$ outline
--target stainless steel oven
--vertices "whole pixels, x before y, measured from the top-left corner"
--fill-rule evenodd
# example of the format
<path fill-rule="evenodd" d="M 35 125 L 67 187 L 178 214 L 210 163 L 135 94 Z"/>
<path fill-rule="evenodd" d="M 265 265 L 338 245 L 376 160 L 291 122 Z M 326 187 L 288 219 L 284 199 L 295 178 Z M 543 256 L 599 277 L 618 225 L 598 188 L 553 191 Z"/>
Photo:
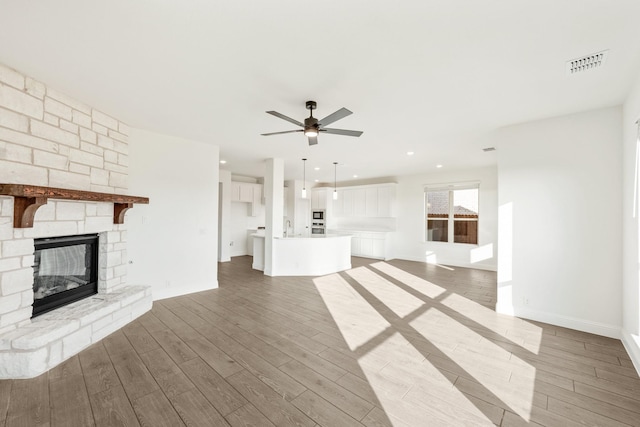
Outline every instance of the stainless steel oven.
<path fill-rule="evenodd" d="M 311 235 L 319 236 L 320 235 L 324 235 L 326 231 L 325 230 L 326 226 L 325 217 L 325 210 L 319 210 L 315 209 L 311 211 Z"/>

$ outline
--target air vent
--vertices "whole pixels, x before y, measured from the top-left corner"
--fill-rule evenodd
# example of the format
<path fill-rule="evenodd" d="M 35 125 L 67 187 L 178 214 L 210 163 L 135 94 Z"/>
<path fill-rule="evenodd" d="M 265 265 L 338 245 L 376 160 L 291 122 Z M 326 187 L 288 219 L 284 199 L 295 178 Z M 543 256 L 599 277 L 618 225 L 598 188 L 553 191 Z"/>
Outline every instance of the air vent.
<path fill-rule="evenodd" d="M 494 151 L 497 149 L 494 147 L 488 147 L 481 149 L 485 152 L 489 152 Z"/>
<path fill-rule="evenodd" d="M 567 75 L 572 75 L 586 71 L 592 70 L 600 67 L 604 65 L 608 54 L 608 50 L 596 53 L 579 58 L 571 60 L 566 62 L 566 71 Z"/>

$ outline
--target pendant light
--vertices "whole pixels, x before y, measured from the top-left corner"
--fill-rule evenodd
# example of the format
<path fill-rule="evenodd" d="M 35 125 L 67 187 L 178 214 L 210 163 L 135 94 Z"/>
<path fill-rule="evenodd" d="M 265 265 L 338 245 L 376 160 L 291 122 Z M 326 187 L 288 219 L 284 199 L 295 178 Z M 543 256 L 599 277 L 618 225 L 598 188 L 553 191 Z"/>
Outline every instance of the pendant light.
<path fill-rule="evenodd" d="M 333 162 L 334 166 L 334 185 L 333 200 L 337 200 L 338 199 L 336 179 L 337 175 L 337 162 Z"/>
<path fill-rule="evenodd" d="M 306 158 L 303 158 L 303 186 L 301 198 L 305 199 L 307 198 L 306 185 Z"/>

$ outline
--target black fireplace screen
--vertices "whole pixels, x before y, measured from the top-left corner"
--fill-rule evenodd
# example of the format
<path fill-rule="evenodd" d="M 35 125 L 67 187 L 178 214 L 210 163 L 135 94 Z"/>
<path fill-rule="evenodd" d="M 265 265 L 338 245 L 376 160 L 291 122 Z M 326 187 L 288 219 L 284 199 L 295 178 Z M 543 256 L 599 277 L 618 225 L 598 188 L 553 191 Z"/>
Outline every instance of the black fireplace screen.
<path fill-rule="evenodd" d="M 98 247 L 98 235 L 71 236 L 39 239 L 35 239 L 34 283 L 33 288 L 34 293 L 33 316 L 37 315 L 97 293 Z"/>

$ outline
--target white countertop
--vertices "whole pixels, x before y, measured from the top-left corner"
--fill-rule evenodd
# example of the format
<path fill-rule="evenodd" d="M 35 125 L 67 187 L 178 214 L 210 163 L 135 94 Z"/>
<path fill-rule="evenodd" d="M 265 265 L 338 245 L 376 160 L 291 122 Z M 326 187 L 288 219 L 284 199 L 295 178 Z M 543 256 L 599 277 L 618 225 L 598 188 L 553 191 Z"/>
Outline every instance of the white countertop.
<path fill-rule="evenodd" d="M 377 228 L 373 227 L 361 228 L 352 227 L 348 228 L 341 228 L 333 230 L 330 231 L 338 233 L 361 232 L 374 232 L 378 233 L 387 232 L 395 232 L 396 230 L 385 228 Z"/>
<path fill-rule="evenodd" d="M 351 237 L 351 235 L 346 233 L 330 233 L 323 235 L 301 236 L 276 237 L 274 239 L 285 240 L 304 240 L 325 239 L 332 238 L 347 237 Z"/>

